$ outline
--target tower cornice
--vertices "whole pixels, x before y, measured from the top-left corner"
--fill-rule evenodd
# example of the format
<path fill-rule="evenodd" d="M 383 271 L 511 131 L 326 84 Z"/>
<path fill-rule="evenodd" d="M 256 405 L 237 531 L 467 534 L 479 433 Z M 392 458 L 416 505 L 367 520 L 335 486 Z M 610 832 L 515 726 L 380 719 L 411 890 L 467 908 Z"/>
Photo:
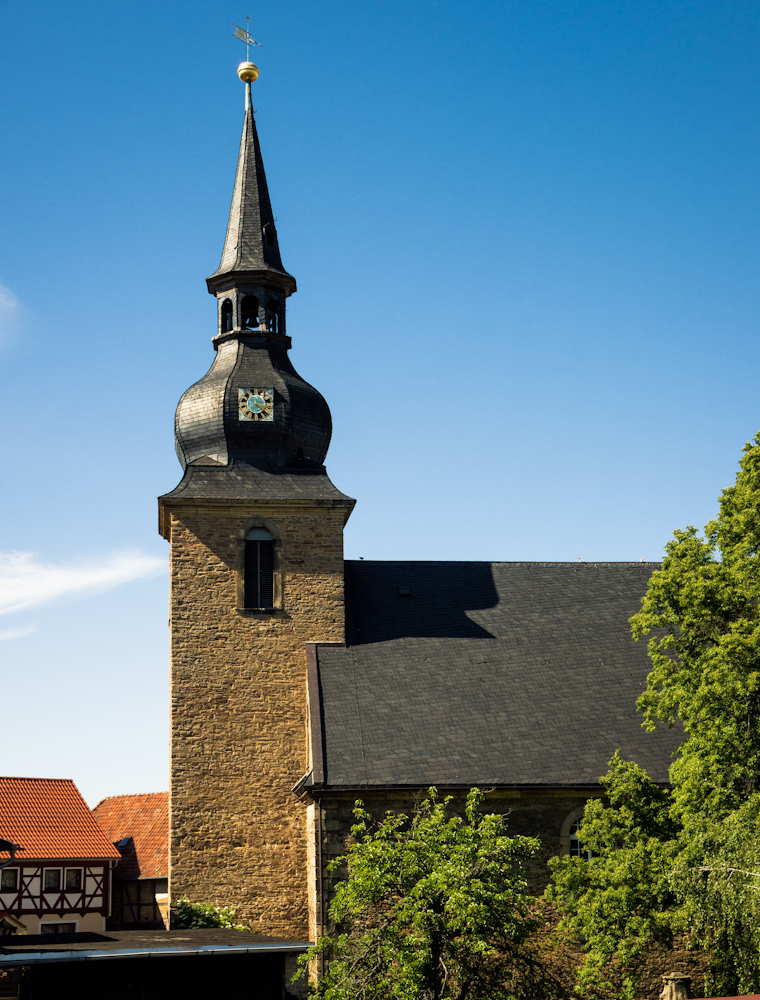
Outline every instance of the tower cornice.
<path fill-rule="evenodd" d="M 270 268 L 262 268 L 254 270 L 237 270 L 220 274 L 218 272 L 206 279 L 207 287 L 210 294 L 219 296 L 230 290 L 248 285 L 264 286 L 273 292 L 277 292 L 288 298 L 297 291 L 296 279 L 288 273 Z"/>
<path fill-rule="evenodd" d="M 172 512 L 179 514 L 182 510 L 207 511 L 235 508 L 244 512 L 248 510 L 253 513 L 265 513 L 273 517 L 284 514 L 312 513 L 342 511 L 343 523 L 347 521 L 356 504 L 356 499 L 341 495 L 335 498 L 317 498 L 313 499 L 289 497 L 271 498 L 254 497 L 231 499 L 173 497 L 169 494 L 158 498 L 159 506 L 159 532 L 166 540 L 171 541 L 171 522 Z"/>

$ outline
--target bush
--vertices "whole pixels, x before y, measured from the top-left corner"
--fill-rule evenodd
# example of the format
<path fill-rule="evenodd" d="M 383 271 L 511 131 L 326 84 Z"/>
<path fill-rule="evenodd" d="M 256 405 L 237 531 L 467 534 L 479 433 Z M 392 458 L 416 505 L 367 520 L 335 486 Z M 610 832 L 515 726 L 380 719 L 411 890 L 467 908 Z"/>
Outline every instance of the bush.
<path fill-rule="evenodd" d="M 248 927 L 235 923 L 235 910 L 230 907 L 220 907 L 204 903 L 191 903 L 187 897 L 182 897 L 178 901 L 171 923 L 173 929 L 206 928 L 219 928 L 232 929 L 240 931 L 250 931 Z"/>

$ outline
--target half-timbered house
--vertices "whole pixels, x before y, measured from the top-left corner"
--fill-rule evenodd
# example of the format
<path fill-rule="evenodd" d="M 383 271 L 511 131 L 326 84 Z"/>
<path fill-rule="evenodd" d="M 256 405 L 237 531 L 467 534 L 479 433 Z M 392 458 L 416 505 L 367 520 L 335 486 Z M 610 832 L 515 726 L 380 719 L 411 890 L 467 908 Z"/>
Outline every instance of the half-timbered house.
<path fill-rule="evenodd" d="M 29 934 L 103 931 L 110 908 L 111 869 L 120 859 L 119 852 L 103 833 L 73 782 L 66 779 L 20 778 L 2 777 L 0 781 L 0 836 L 20 846 L 12 863 L 0 871 L 0 916 L 7 914 L 21 922 Z M 10 854 L 3 852 L 0 859 L 6 861 Z"/>

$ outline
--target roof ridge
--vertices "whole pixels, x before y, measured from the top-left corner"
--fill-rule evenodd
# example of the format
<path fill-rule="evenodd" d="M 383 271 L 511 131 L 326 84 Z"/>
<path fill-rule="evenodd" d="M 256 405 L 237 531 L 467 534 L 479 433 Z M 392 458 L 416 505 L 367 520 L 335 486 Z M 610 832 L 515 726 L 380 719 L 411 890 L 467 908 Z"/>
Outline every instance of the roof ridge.
<path fill-rule="evenodd" d="M 51 778 L 35 777 L 13 776 L 0 776 L 0 782 L 7 781 L 18 781 L 41 782 L 48 782 L 67 783 L 74 784 L 74 780 L 70 778 Z"/>
<path fill-rule="evenodd" d="M 167 789 L 166 791 L 154 792 L 126 793 L 106 796 L 99 802 L 103 802 L 115 799 L 132 798 L 149 796 L 154 795 L 168 795 L 169 793 Z"/>

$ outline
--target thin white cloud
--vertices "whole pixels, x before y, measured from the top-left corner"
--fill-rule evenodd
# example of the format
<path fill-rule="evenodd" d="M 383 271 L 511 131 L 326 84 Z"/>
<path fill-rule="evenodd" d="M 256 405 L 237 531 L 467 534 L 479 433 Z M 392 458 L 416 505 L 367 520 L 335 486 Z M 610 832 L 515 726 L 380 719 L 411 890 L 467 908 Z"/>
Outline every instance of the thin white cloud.
<path fill-rule="evenodd" d="M 58 565 L 42 563 L 33 553 L 0 552 L 0 615 L 22 610 L 63 597 L 82 596 L 103 591 L 137 579 L 157 576 L 167 570 L 167 560 L 137 552 L 117 552 L 103 558 Z"/>
<path fill-rule="evenodd" d="M 11 290 L 0 283 L 0 339 L 4 339 L 7 335 L 16 330 L 20 322 L 21 307 L 16 297 Z"/>
<path fill-rule="evenodd" d="M 0 642 L 24 637 L 34 632 L 36 629 L 36 625 L 32 625 L 24 627 L 1 631 L 0 632 Z"/>

